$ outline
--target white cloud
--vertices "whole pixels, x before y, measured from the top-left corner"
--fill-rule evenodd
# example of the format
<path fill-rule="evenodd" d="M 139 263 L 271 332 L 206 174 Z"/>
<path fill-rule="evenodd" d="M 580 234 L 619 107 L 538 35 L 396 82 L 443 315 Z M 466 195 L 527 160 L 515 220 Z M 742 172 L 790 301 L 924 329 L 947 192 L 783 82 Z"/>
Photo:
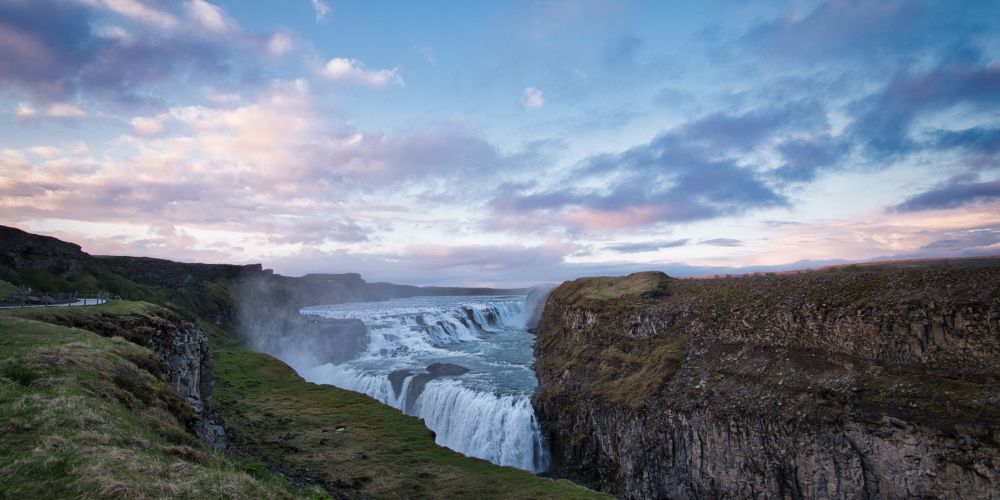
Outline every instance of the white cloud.
<path fill-rule="evenodd" d="M 37 110 L 29 104 L 23 102 L 18 105 L 16 112 L 16 117 L 20 120 L 24 120 L 34 118 L 37 114 Z"/>
<path fill-rule="evenodd" d="M 117 40 L 127 45 L 134 41 L 134 36 L 128 31 L 120 26 L 113 25 L 109 26 L 105 26 L 95 29 L 94 32 L 97 36 L 107 39 Z"/>
<path fill-rule="evenodd" d="M 333 58 L 323 67 L 322 74 L 332 82 L 361 85 L 373 87 L 383 87 L 389 84 L 404 85 L 403 79 L 398 73 L 398 68 L 375 70 L 368 70 L 362 62 L 355 59 L 341 58 Z"/>
<path fill-rule="evenodd" d="M 77 118 L 87 116 L 87 112 L 75 104 L 69 102 L 53 103 L 48 108 L 43 111 L 37 109 L 27 102 L 23 102 L 18 105 L 15 115 L 18 120 L 29 120 L 43 116 L 55 118 Z"/>
<path fill-rule="evenodd" d="M 316 21 L 321 23 L 326 21 L 331 13 L 331 9 L 328 4 L 327 4 L 321 0 L 311 0 L 312 5 L 315 12 L 316 17 Z"/>
<path fill-rule="evenodd" d="M 27 149 L 32 153 L 44 159 L 52 159 L 56 157 L 60 152 L 59 148 L 54 147 L 50 146 L 37 146 Z"/>
<path fill-rule="evenodd" d="M 287 35 L 283 33 L 275 33 L 268 39 L 267 46 L 268 52 L 272 55 L 278 56 L 287 53 L 292 47 L 292 39 Z"/>
<path fill-rule="evenodd" d="M 140 134 L 148 136 L 157 135 L 164 131 L 166 122 L 170 115 L 167 113 L 162 113 L 158 115 L 150 117 L 134 117 L 130 122 L 131 125 L 134 131 Z"/>
<path fill-rule="evenodd" d="M 528 87 L 523 90 L 523 94 L 521 102 L 523 109 L 535 109 L 541 107 L 544 103 L 544 96 L 542 91 L 533 87 Z"/>
<path fill-rule="evenodd" d="M 187 8 L 191 17 L 203 27 L 215 33 L 223 33 L 231 30 L 235 24 L 228 19 L 221 8 L 211 3 L 204 0 L 192 0 L 187 3 Z"/>
<path fill-rule="evenodd" d="M 75 104 L 67 102 L 55 103 L 49 106 L 46 113 L 48 117 L 67 118 L 83 117 L 87 116 L 87 112 Z"/>
<path fill-rule="evenodd" d="M 150 6 L 138 0 L 93 0 L 85 2 L 90 4 L 101 5 L 110 10 L 129 18 L 146 24 L 158 26 L 169 29 L 178 26 L 178 19 L 171 14 Z"/>
<path fill-rule="evenodd" d="M 242 99 L 241 95 L 236 93 L 229 93 L 223 92 L 213 89 L 206 89 L 202 92 L 205 98 L 213 103 L 221 105 L 232 105 L 240 102 Z"/>

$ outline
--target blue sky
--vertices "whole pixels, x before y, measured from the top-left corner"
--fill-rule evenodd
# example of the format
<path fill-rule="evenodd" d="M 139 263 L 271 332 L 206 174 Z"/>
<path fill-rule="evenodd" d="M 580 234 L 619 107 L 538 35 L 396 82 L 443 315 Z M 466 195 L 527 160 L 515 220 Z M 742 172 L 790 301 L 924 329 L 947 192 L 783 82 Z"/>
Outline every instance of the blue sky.
<path fill-rule="evenodd" d="M 688 274 L 812 266 L 830 262 L 894 258 L 1000 254 L 1000 3 L 984 1 L 611 2 L 607 1 L 443 2 L 56 0 L 0 0 L 0 223 L 80 242 L 90 253 L 147 255 L 188 261 L 259 262 L 282 273 L 360 272 L 369 279 L 424 284 L 524 284 L 646 269 Z"/>

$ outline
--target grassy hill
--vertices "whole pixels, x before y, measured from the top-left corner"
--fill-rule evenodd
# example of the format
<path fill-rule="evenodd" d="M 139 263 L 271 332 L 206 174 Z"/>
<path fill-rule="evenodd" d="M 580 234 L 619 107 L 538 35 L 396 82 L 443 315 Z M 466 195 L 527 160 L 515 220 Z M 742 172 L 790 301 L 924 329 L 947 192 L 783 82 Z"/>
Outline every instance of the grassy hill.
<path fill-rule="evenodd" d="M 216 498 L 234 497 L 257 498 L 287 498 L 312 495 L 249 461 L 234 458 L 207 449 L 199 440 L 186 431 L 181 421 L 186 404 L 162 378 L 163 362 L 150 351 L 119 337 L 106 338 L 85 330 L 46 323 L 47 314 L 55 309 L 0 309 L 0 418 L 4 428 L 0 446 L 0 491 L 9 498 L 81 498 L 95 497 Z M 72 313 L 92 313 L 99 310 L 133 314 L 155 307 L 147 303 L 122 303 L 106 306 L 72 309 Z"/>

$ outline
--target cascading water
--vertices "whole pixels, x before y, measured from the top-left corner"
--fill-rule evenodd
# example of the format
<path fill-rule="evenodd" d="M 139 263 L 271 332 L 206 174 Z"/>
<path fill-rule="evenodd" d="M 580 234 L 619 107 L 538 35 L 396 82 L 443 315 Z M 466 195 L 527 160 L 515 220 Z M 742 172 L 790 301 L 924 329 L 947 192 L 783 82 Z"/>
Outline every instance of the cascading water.
<path fill-rule="evenodd" d="M 423 297 L 364 303 L 352 303 L 304 308 L 302 314 L 341 319 L 358 319 L 364 322 L 368 335 L 368 348 L 358 358 L 339 364 L 327 364 L 300 370 L 306 379 L 364 393 L 421 419 L 435 433 L 437 443 L 468 455 L 536 472 L 547 470 L 548 458 L 529 399 L 538 383 L 531 367 L 534 336 L 523 329 L 528 316 L 524 296 L 492 296 L 488 297 Z"/>

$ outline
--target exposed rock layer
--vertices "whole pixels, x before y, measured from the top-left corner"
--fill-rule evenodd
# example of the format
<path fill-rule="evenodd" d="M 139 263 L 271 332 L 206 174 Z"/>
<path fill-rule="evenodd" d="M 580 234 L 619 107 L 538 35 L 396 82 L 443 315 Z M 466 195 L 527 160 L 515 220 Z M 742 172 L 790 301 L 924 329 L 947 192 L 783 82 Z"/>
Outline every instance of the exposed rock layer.
<path fill-rule="evenodd" d="M 201 328 L 166 309 L 152 306 L 148 312 L 141 314 L 119 314 L 111 312 L 102 312 L 94 314 L 75 314 L 73 309 L 50 310 L 49 317 L 53 323 L 85 329 L 109 337 L 120 337 L 149 349 L 163 362 L 163 366 L 143 367 L 173 386 L 179 396 L 190 404 L 190 414 L 186 410 L 177 415 L 190 429 L 212 447 L 223 449 L 226 445 L 226 437 L 222 426 L 215 421 L 212 404 L 213 384 L 213 353 L 207 336 Z"/>
<path fill-rule="evenodd" d="M 540 385 L 533 402 L 552 451 L 553 475 L 570 478 L 625 498 L 787 497 L 792 498 L 899 498 L 921 496 L 956 498 L 999 498 L 1000 481 L 1000 266 L 974 266 L 959 268 L 877 269 L 702 280 L 674 280 L 655 272 L 616 278 L 583 279 L 563 284 L 551 294 L 542 317 L 535 349 Z"/>

